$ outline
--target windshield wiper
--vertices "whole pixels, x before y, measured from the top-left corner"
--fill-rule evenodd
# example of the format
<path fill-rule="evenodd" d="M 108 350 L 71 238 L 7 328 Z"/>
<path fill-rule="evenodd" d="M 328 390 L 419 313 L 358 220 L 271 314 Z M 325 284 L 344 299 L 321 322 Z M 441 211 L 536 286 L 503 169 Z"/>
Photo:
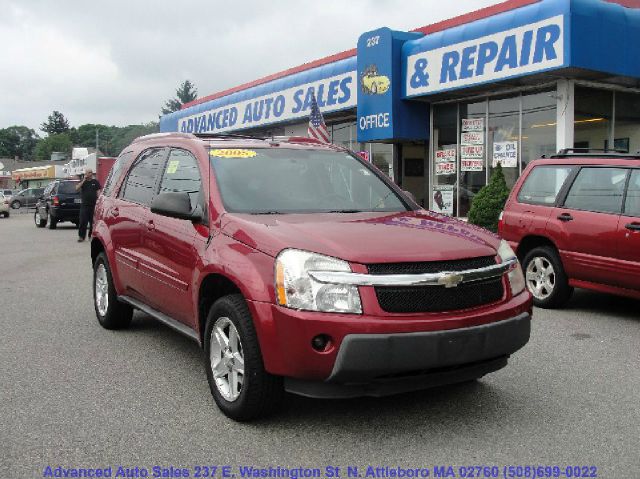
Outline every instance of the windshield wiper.
<path fill-rule="evenodd" d="M 253 212 L 249 213 L 252 215 L 268 215 L 283 214 L 287 214 L 285 213 L 280 211 L 276 211 L 275 210 L 271 211 L 255 212 Z"/>
<path fill-rule="evenodd" d="M 340 210 L 333 210 L 327 212 L 329 213 L 356 213 L 363 212 L 363 210 L 355 209 L 344 209 Z"/>

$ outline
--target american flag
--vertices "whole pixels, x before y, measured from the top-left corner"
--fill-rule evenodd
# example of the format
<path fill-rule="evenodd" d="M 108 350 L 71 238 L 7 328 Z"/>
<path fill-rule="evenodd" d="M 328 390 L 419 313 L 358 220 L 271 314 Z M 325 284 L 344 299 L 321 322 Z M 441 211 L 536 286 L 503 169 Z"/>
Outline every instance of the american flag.
<path fill-rule="evenodd" d="M 311 110 L 309 119 L 308 134 L 309 137 L 317 139 L 326 143 L 329 143 L 329 133 L 318 105 L 314 94 L 312 92 L 312 97 Z"/>

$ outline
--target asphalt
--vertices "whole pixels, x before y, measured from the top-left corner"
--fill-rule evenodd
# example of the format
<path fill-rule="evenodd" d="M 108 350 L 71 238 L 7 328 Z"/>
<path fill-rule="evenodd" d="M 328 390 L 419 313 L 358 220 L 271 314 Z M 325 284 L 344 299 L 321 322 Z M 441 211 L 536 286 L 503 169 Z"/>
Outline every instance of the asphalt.
<path fill-rule="evenodd" d="M 558 312 L 535 309 L 531 342 L 511 358 L 509 366 L 479 381 L 380 399 L 318 400 L 289 396 L 281 413 L 266 420 L 247 424 L 234 423 L 218 411 L 207 387 L 202 354 L 196 344 L 138 312 L 130 330 L 115 332 L 102 329 L 97 323 L 92 303 L 89 243 L 76 243 L 76 229 L 62 224 L 55 231 L 35 228 L 31 214 L 16 214 L 0 221 L 0 478 L 42 478 L 46 467 L 105 467 L 122 465 L 147 469 L 151 478 L 154 466 L 188 467 L 192 478 L 197 465 L 230 465 L 235 475 L 240 465 L 271 466 L 341 467 L 340 477 L 346 477 L 346 466 L 429 467 L 452 464 L 459 478 L 459 465 L 499 465 L 596 466 L 599 478 L 639 478 L 640 470 L 640 302 L 578 290 L 567 308 Z"/>

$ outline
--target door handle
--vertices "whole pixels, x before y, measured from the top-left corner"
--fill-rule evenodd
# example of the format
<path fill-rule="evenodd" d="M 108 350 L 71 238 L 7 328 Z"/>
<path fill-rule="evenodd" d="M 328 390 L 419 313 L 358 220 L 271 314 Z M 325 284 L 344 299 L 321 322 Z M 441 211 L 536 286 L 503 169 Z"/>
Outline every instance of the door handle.
<path fill-rule="evenodd" d="M 114 207 L 111 211 L 111 215 L 115 217 L 117 217 L 119 214 L 119 209 L 116 207 Z"/>
<path fill-rule="evenodd" d="M 625 225 L 625 228 L 630 229 L 628 230 L 640 231 L 640 223 L 635 223 L 635 222 L 633 223 L 629 223 Z"/>
<path fill-rule="evenodd" d="M 557 216 L 557 218 L 561 221 L 570 221 L 574 219 L 571 214 L 567 213 L 563 213 Z"/>
<path fill-rule="evenodd" d="M 147 224 L 147 228 L 149 231 L 153 231 L 155 229 L 155 225 L 153 221 L 154 220 L 149 220 Z"/>

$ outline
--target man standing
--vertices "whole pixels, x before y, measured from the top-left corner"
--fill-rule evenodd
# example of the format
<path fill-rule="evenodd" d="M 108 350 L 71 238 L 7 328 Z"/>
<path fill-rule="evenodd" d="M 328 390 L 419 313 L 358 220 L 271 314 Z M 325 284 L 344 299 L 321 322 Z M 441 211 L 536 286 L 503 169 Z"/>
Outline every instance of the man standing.
<path fill-rule="evenodd" d="M 79 237 L 77 241 L 80 242 L 84 241 L 87 233 L 87 222 L 89 225 L 88 235 L 91 236 L 93 221 L 94 211 L 98 193 L 101 187 L 100 183 L 94 178 L 92 169 L 86 167 L 84 179 L 76 186 L 76 191 L 81 191 L 81 205 L 79 222 Z"/>

